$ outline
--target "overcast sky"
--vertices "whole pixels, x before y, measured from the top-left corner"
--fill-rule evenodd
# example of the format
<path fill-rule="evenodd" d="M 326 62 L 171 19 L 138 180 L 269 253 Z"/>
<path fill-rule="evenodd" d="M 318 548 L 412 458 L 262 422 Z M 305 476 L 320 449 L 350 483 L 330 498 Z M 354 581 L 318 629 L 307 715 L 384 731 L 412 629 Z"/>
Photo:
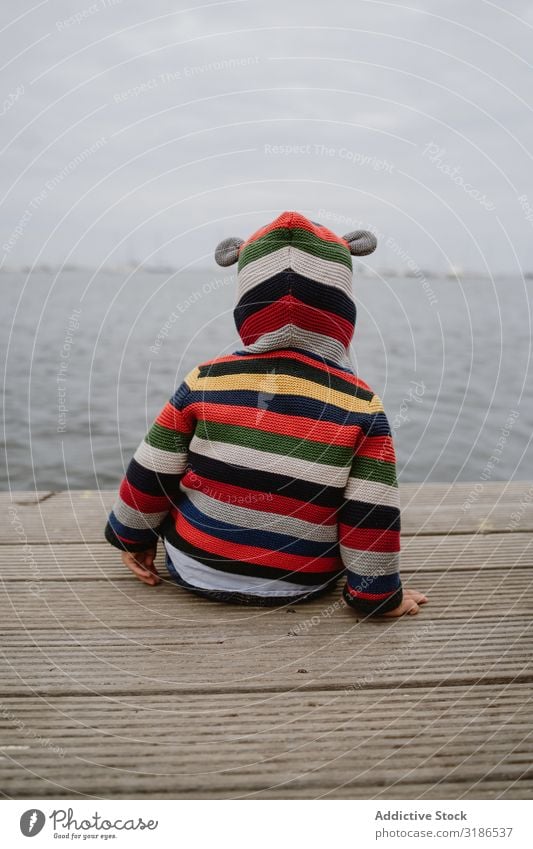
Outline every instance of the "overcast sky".
<path fill-rule="evenodd" d="M 1 257 L 5 266 L 36 263 L 121 264 L 129 259 L 202 268 L 210 265 L 217 241 L 230 234 L 244 237 L 285 209 L 298 209 L 342 234 L 361 225 L 375 230 L 380 238 L 378 252 L 367 261 L 375 266 L 447 268 L 451 264 L 495 273 L 533 269 L 532 70 L 533 5 L 523 0 L 494 3 L 483 0 L 411 0 L 407 3 L 372 0 L 233 0 L 226 2 L 99 0 L 91 2 L 5 0 L 1 12 L 2 79 L 1 96 Z"/>

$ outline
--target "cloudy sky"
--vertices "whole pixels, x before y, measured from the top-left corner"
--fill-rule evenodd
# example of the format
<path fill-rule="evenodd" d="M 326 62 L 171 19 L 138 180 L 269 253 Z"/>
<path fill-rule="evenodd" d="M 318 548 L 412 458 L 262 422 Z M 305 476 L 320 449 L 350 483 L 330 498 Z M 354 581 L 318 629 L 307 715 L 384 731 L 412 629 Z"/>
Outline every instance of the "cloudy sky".
<path fill-rule="evenodd" d="M 234 0 L 204 3 L 130 0 L 41 0 L 9 0 L 1 8 L 2 79 L 1 130 L 1 260 L 6 267 L 36 263 L 124 264 L 128 259 L 200 268 L 210 266 L 216 241 L 230 234 L 244 237 L 284 209 L 298 209 L 342 234 L 361 225 L 375 230 L 380 239 L 379 253 L 368 261 L 384 266 L 446 269 L 452 264 L 496 274 L 533 269 L 532 91 L 531 58 L 533 6 L 526 1 L 446 0 L 395 2 L 376 0 L 292 0 Z"/>

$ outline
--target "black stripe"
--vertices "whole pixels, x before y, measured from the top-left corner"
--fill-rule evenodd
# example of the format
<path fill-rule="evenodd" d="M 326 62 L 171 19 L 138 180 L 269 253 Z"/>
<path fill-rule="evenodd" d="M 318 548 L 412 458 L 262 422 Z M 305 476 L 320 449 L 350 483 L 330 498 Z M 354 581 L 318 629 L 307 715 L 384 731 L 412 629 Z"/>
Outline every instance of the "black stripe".
<path fill-rule="evenodd" d="M 320 364 L 328 366 L 332 368 L 353 376 L 353 369 L 342 365 L 336 361 L 330 360 L 322 355 L 304 348 L 293 346 L 288 346 L 283 348 L 278 349 L 280 352 L 287 351 L 303 355 L 315 361 Z M 239 357 L 245 357 L 258 356 L 257 354 L 253 354 L 245 349 L 234 351 L 232 356 Z"/>
<path fill-rule="evenodd" d="M 285 270 L 255 286 L 241 297 L 234 311 L 234 317 L 238 330 L 245 320 L 260 309 L 278 301 L 283 297 L 290 294 L 302 302 L 318 311 L 324 311 L 341 317 L 354 325 L 356 320 L 356 307 L 351 297 L 337 287 L 312 280 L 291 270 Z"/>
<path fill-rule="evenodd" d="M 341 377 L 314 366 L 286 358 L 257 358 L 249 357 L 238 361 L 222 362 L 216 362 L 200 367 L 199 378 L 224 376 L 236 374 L 281 374 L 309 380 L 318 384 L 354 397 L 369 401 L 373 399 L 373 393 L 360 387 Z"/>
<path fill-rule="evenodd" d="M 142 492 L 149 495 L 158 496 L 166 496 L 173 501 L 180 497 L 179 483 L 180 479 L 180 475 L 155 472 L 144 467 L 134 459 L 133 457 L 128 466 L 126 477 L 129 483 Z"/>
<path fill-rule="evenodd" d="M 290 477 L 263 471 L 259 471 L 217 460 L 189 451 L 189 460 L 193 472 L 200 476 L 224 483 L 231 482 L 232 485 L 239 486 L 252 491 L 270 493 L 295 499 L 305 503 L 313 503 L 319 506 L 339 508 L 343 499 L 344 487 L 328 487 L 311 482 L 298 480 Z"/>
<path fill-rule="evenodd" d="M 399 509 L 394 507 L 381 505 L 374 505 L 364 502 L 347 500 L 342 507 L 339 519 L 342 522 L 353 527 L 379 529 L 383 530 L 400 531 L 400 513 Z"/>
<path fill-rule="evenodd" d="M 324 583 L 342 572 L 344 568 L 340 559 L 338 569 L 322 573 L 285 570 L 223 557 L 215 554 L 208 554 L 202 549 L 196 547 L 180 536 L 175 527 L 173 520 L 169 517 L 162 531 L 162 536 L 172 545 L 187 555 L 212 568 L 220 571 L 254 577 L 285 580 L 304 586 L 313 586 Z"/>

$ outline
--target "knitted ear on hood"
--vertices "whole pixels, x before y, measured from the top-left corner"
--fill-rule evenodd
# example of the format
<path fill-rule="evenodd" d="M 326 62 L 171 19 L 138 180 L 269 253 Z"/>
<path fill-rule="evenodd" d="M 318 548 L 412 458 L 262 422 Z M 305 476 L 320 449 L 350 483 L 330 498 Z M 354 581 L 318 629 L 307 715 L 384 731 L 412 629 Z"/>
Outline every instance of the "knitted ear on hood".
<path fill-rule="evenodd" d="M 218 245 L 215 252 L 215 260 L 217 264 L 223 267 L 227 267 L 237 262 L 239 257 L 239 250 L 245 241 L 237 237 L 230 237 L 221 241 Z"/>
<path fill-rule="evenodd" d="M 362 256 L 370 254 L 377 248 L 377 240 L 374 234 L 368 231 L 362 230 L 352 231 L 342 237 L 349 247 L 351 255 Z"/>

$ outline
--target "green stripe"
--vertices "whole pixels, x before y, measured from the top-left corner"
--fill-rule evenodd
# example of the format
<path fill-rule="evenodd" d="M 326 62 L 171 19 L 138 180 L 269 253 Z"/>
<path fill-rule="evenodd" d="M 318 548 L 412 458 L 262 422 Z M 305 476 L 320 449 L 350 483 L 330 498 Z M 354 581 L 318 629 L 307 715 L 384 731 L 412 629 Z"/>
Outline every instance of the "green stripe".
<path fill-rule="evenodd" d="M 188 447 L 189 439 L 178 432 L 164 427 L 154 422 L 144 440 L 151 446 L 158 449 L 174 453 L 182 453 L 187 451 Z"/>
<path fill-rule="evenodd" d="M 391 462 L 358 456 L 354 460 L 350 474 L 350 478 L 362 479 L 381 483 L 397 487 L 396 464 Z"/>
<path fill-rule="evenodd" d="M 239 271 L 249 263 L 288 245 L 296 247 L 312 255 L 328 261 L 340 263 L 352 270 L 352 264 L 351 255 L 348 249 L 339 243 L 331 242 L 321 239 L 308 231 L 303 229 L 297 229 L 279 228 L 252 242 L 240 252 L 238 264 Z"/>
<path fill-rule="evenodd" d="M 195 435 L 208 441 L 218 441 L 265 451 L 285 456 L 289 455 L 296 458 L 312 462 L 339 467 L 346 467 L 350 465 L 353 454 L 352 449 L 285 435 L 278 434 L 247 427 L 215 423 L 203 420 L 197 423 Z"/>

